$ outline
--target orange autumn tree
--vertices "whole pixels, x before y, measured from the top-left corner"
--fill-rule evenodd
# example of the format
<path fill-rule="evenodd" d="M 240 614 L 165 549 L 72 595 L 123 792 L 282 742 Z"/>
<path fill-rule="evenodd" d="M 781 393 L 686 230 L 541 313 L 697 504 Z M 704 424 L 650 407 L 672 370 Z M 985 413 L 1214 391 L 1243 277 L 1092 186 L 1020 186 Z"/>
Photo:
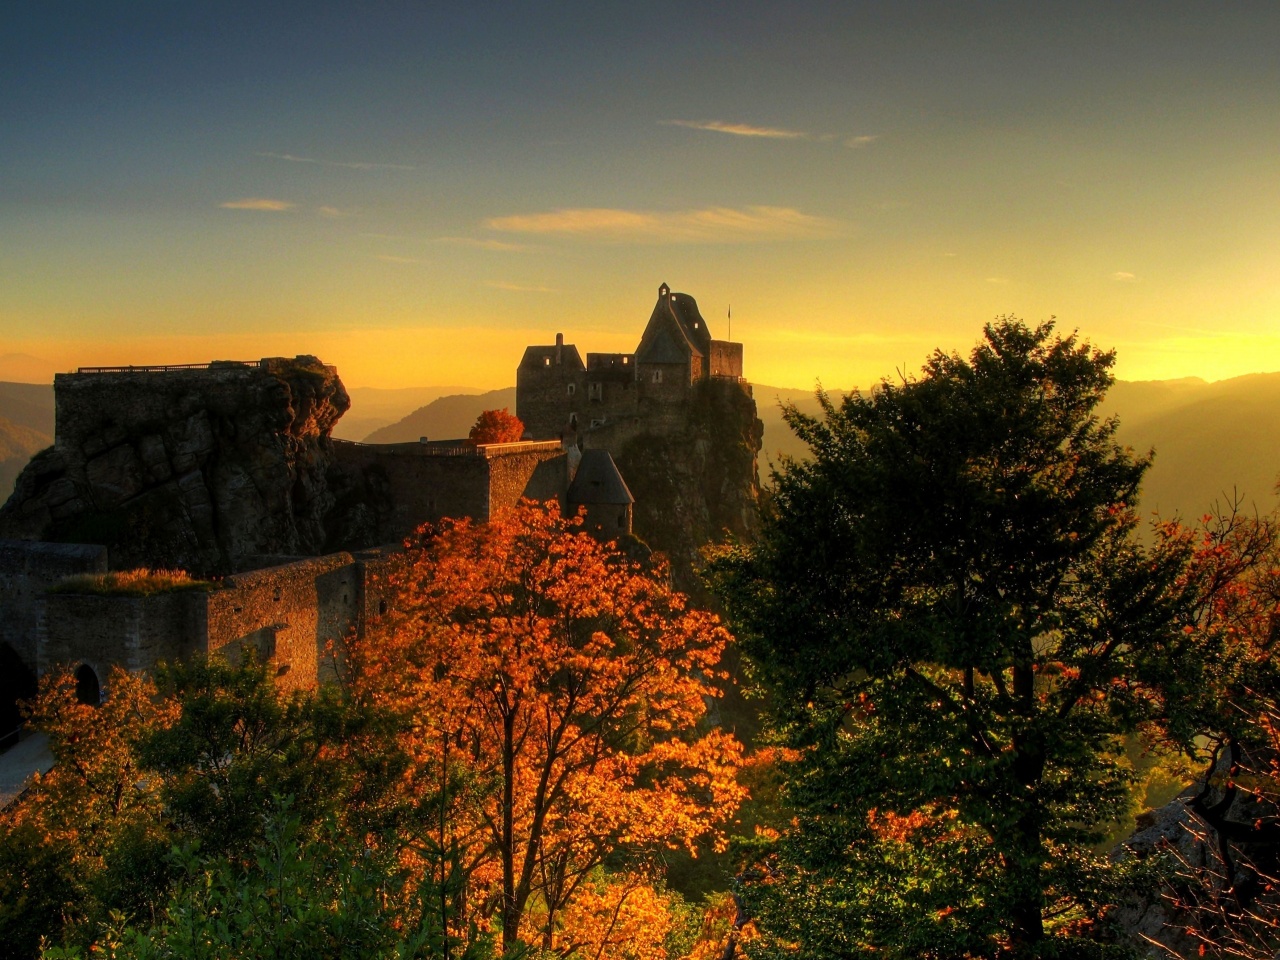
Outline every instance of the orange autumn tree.
<path fill-rule="evenodd" d="M 400 712 L 418 783 L 470 782 L 471 803 L 442 804 L 440 847 L 462 848 L 468 887 L 461 896 L 470 919 L 494 916 L 500 922 L 505 949 L 519 944 L 526 925 L 542 948 L 555 949 L 567 908 L 591 889 L 587 878 L 606 861 L 641 870 L 660 849 L 721 842 L 720 828 L 746 793 L 736 780 L 742 746 L 728 734 L 704 727 L 708 702 L 715 696 L 727 634 L 713 615 L 688 608 L 683 596 L 670 589 L 663 570 L 649 571 L 581 531 L 579 520 L 563 518 L 555 504 L 524 503 L 485 525 L 459 519 L 428 530 L 391 580 L 391 609 L 378 630 L 353 646 L 350 659 L 356 694 Z"/>
<path fill-rule="evenodd" d="M 505 408 L 486 410 L 479 414 L 469 433 L 469 439 L 476 444 L 519 442 L 524 434 L 524 423 Z"/>

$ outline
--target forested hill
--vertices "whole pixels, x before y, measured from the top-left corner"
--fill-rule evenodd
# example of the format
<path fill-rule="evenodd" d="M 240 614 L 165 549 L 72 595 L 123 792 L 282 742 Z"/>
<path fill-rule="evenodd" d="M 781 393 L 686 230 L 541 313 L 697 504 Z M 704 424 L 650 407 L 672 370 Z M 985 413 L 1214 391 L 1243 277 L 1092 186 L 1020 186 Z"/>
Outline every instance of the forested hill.
<path fill-rule="evenodd" d="M 363 439 L 367 443 L 414 442 L 425 436 L 434 440 L 466 437 L 479 414 L 485 410 L 505 408 L 514 413 L 515 405 L 515 387 L 474 394 L 459 394 L 440 397 L 432 402 L 415 410 L 397 422 L 372 432 Z"/>
<path fill-rule="evenodd" d="M 4 382 L 0 382 L 0 500 L 6 499 L 17 477 L 32 455 L 52 444 L 54 428 L 54 407 L 52 385 Z"/>
<path fill-rule="evenodd" d="M 1142 510 L 1159 512 L 1162 517 L 1195 520 L 1217 501 L 1224 505 L 1237 496 L 1246 509 L 1268 512 L 1278 504 L 1274 489 L 1280 470 L 1280 373 L 1265 373 L 1209 383 L 1197 378 L 1164 381 L 1116 382 L 1103 405 L 1105 414 L 1120 417 L 1119 441 L 1143 453 L 1153 448 L 1157 456 L 1143 486 Z M 811 391 L 757 385 L 754 390 L 765 431 L 763 455 L 775 463 L 780 455 L 801 456 L 805 449 L 783 423 L 779 401 L 795 403 L 803 412 L 818 413 L 818 405 Z"/>

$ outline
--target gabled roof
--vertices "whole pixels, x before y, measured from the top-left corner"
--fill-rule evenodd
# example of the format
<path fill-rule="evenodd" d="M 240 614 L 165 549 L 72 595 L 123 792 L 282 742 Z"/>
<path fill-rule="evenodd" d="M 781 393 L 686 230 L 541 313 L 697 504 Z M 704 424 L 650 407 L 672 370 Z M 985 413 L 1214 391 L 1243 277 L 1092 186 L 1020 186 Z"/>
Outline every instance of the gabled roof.
<path fill-rule="evenodd" d="M 571 503 L 582 505 L 597 504 L 631 504 L 635 502 L 612 457 L 606 449 L 587 449 L 582 452 L 582 457 L 573 480 L 566 494 L 566 499 Z"/>
<path fill-rule="evenodd" d="M 679 348 L 668 330 L 659 329 L 647 345 L 641 344 L 644 349 L 643 362 L 650 363 L 678 363 L 687 362 L 690 356 L 688 344 L 684 341 Z"/>
<path fill-rule="evenodd" d="M 636 352 L 637 362 L 682 362 L 692 356 L 705 356 L 710 352 L 711 335 L 694 299 L 686 294 L 672 293 L 665 283 L 660 286 L 657 302 Z M 652 351 L 659 349 L 659 338 L 664 332 L 669 339 L 671 348 L 677 355 L 672 359 L 656 359 Z"/>
<path fill-rule="evenodd" d="M 520 369 L 538 369 L 556 365 L 556 350 L 561 349 L 561 361 L 563 366 L 571 370 L 585 370 L 584 364 L 575 344 L 565 344 L 561 347 L 553 345 L 533 345 L 526 348 L 520 364 Z"/>

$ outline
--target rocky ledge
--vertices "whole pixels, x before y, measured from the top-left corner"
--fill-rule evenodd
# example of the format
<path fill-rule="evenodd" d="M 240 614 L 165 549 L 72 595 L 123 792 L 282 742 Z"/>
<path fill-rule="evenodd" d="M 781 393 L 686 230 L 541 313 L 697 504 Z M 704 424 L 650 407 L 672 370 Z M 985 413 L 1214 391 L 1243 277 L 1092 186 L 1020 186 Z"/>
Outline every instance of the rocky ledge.
<path fill-rule="evenodd" d="M 232 572 L 237 557 L 318 553 L 325 544 L 324 516 L 333 503 L 324 479 L 332 458 L 330 432 L 351 402 L 335 370 L 310 355 L 246 363 L 216 362 L 204 367 L 128 369 L 58 375 L 56 445 L 36 455 L 20 476 L 11 499 L 0 509 L 0 537 L 103 544 L 108 547 L 112 569 L 140 566 L 181 568 L 202 576 Z"/>

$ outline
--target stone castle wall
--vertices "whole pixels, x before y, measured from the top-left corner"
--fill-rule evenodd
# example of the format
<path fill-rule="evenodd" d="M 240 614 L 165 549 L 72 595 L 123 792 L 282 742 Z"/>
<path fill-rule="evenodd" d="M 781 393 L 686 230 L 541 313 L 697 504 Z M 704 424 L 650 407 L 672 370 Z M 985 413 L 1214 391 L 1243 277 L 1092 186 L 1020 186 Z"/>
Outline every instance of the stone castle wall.
<path fill-rule="evenodd" d="M 46 594 L 49 587 L 69 576 L 80 574 L 107 572 L 108 550 L 103 546 L 16 541 L 0 541 L 0 643 L 6 643 L 34 673 L 38 667 L 38 640 L 45 632 Z"/>
<path fill-rule="evenodd" d="M 83 663 L 90 666 L 102 684 L 106 684 L 108 667 L 116 665 L 132 671 L 147 669 L 162 661 L 171 662 L 185 658 L 197 651 L 204 620 L 204 593 L 187 590 L 146 596 L 106 596 L 91 594 L 53 593 L 47 597 L 47 629 L 39 650 L 39 672 L 43 674 L 62 666 L 73 668 Z"/>
<path fill-rule="evenodd" d="M 237 663 L 243 647 L 252 648 L 261 662 L 272 664 L 279 682 L 289 688 L 305 688 L 316 684 L 320 662 L 359 626 L 361 607 L 361 568 L 350 553 L 338 553 L 229 577 L 215 590 L 203 595 L 206 632 L 199 652 L 218 655 Z"/>
<path fill-rule="evenodd" d="M 559 442 L 501 444 L 473 447 L 462 442 L 370 445 L 333 441 L 336 471 L 331 477 L 331 486 L 365 507 L 363 514 L 346 511 L 365 527 L 333 545 L 341 546 L 355 542 L 394 542 L 410 536 L 421 524 L 455 516 L 484 520 L 526 498 L 541 500 L 560 499 L 568 485 L 567 458 Z"/>
<path fill-rule="evenodd" d="M 215 655 L 237 664 L 247 648 L 272 668 L 284 689 L 305 688 L 334 677 L 342 656 L 344 639 L 360 632 L 387 612 L 387 572 L 395 565 L 395 551 L 377 550 L 356 554 L 342 553 L 307 559 L 225 578 L 206 591 L 189 589 L 145 596 L 58 592 L 46 594 L 45 630 L 38 656 L 41 674 L 61 666 L 89 665 L 103 683 L 112 664 L 131 670 L 150 670 L 159 662 L 171 662 L 197 655 Z"/>

